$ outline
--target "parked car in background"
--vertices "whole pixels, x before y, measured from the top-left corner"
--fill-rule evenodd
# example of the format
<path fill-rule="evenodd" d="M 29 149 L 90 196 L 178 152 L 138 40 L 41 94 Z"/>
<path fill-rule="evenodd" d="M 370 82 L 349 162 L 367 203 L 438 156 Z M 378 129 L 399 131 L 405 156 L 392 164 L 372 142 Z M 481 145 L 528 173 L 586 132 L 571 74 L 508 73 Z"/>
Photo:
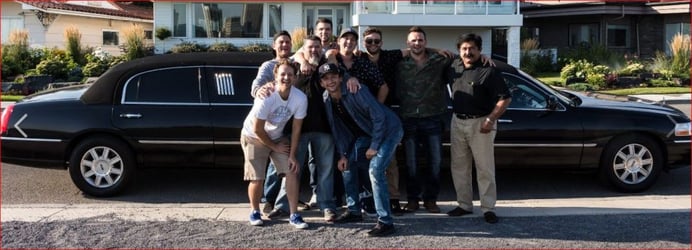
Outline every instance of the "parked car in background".
<path fill-rule="evenodd" d="M 273 57 L 269 53 L 228 53 L 195 53 L 152 56 L 123 63 L 109 70 L 92 84 L 62 88 L 31 95 L 5 109 L 0 120 L 2 140 L 2 161 L 30 166 L 49 166 L 66 167 L 75 185 L 86 194 L 97 196 L 114 196 L 126 187 L 139 168 L 187 167 L 192 168 L 242 167 L 243 155 L 239 145 L 240 128 L 252 105 L 250 87 L 260 63 Z M 681 112 L 671 107 L 629 102 L 618 102 L 593 99 L 573 92 L 556 91 L 509 65 L 497 63 L 514 96 L 511 105 L 499 121 L 496 142 L 496 159 L 499 168 L 552 168 L 597 169 L 603 177 L 620 190 L 629 192 L 645 190 L 653 184 L 662 170 L 690 163 L 690 120 Z"/>

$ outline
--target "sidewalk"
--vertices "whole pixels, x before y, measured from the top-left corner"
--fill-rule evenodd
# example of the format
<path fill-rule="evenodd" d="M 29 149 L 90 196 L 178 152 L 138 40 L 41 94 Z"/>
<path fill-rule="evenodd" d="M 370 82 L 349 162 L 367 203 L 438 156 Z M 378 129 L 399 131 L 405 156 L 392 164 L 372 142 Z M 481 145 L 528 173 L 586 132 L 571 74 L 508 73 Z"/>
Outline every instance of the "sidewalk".
<path fill-rule="evenodd" d="M 208 220 L 235 221 L 246 222 L 249 214 L 249 203 L 222 204 L 214 203 L 164 204 L 108 203 L 101 204 L 35 204 L 3 205 L 1 211 L 1 222 L 14 221 L 39 222 L 72 220 L 82 218 L 111 218 L 105 215 L 112 215 L 119 219 L 137 221 L 187 221 L 199 219 Z M 657 213 L 690 212 L 690 195 L 678 195 L 670 196 L 649 195 L 645 196 L 590 198 L 567 198 L 512 200 L 497 200 L 496 213 L 501 217 L 567 216 L 572 215 Z M 395 220 L 399 220 L 448 217 L 444 212 L 451 210 L 456 206 L 456 201 L 442 201 L 438 203 L 444 213 L 430 214 L 421 209 L 418 213 L 395 217 Z M 306 220 L 316 222 L 322 221 L 322 214 L 316 209 L 301 212 Z M 478 201 L 474 201 L 474 213 L 461 218 L 469 218 L 482 217 Z"/>

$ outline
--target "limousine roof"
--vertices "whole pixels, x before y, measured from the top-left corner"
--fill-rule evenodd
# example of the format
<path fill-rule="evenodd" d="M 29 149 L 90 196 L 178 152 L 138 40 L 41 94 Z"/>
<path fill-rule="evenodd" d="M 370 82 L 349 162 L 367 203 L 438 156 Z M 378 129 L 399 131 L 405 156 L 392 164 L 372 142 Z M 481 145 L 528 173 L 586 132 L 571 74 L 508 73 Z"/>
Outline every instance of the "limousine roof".
<path fill-rule="evenodd" d="M 110 69 L 101 76 L 93 84 L 79 99 L 86 104 L 107 104 L 114 103 L 116 97 L 114 96 L 117 91 L 117 86 L 133 75 L 141 72 L 154 69 L 181 66 L 207 65 L 240 66 L 245 66 L 258 67 L 263 62 L 269 60 L 273 57 L 272 53 L 266 52 L 253 53 L 245 52 L 200 52 L 198 53 L 187 53 L 156 55 L 128 61 L 117 65 Z"/>

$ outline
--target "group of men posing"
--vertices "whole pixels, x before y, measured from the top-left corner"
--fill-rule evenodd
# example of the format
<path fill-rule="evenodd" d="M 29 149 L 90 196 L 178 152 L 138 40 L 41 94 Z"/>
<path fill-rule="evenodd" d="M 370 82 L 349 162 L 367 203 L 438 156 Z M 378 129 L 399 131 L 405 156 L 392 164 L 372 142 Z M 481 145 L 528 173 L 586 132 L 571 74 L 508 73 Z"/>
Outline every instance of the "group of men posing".
<path fill-rule="evenodd" d="M 481 54 L 482 39 L 474 34 L 464 34 L 457 40 L 458 56 L 449 52 L 426 48 L 426 34 L 420 27 L 412 27 L 409 31 L 406 50 L 382 50 L 382 32 L 376 28 L 368 28 L 363 34 L 364 51 L 357 51 L 358 33 L 351 29 L 343 30 L 335 43 L 331 41 L 332 21 L 322 18 L 316 22 L 315 34 L 306 38 L 302 48 L 291 57 L 292 40 L 289 33 L 283 30 L 274 36 L 273 47 L 276 57 L 262 64 L 252 86 L 253 106 L 245 121 L 241 134 L 241 143 L 245 158 L 245 180 L 249 181 L 248 192 L 251 208 L 250 225 L 263 225 L 259 205 L 263 195 L 271 210 L 264 211 L 269 218 L 288 216 L 290 224 L 300 229 L 309 227 L 298 212 L 301 167 L 308 164 L 314 184 L 313 192 L 326 222 L 344 223 L 363 221 L 360 195 L 363 189 L 371 193 L 377 218 L 377 224 L 367 233 L 371 236 L 384 236 L 395 232 L 392 214 L 418 211 L 420 200 L 427 212 L 440 213 L 436 203 L 439 191 L 443 116 L 447 111 L 447 84 L 451 84 L 454 115 L 451 122 L 451 171 L 459 206 L 446 213 L 450 216 L 460 216 L 472 213 L 472 160 L 476 164 L 481 210 L 487 223 L 496 223 L 498 219 L 494 212 L 496 197 L 493 142 L 496 134 L 496 121 L 503 113 L 511 100 L 510 93 L 500 74 Z M 400 141 L 405 149 L 408 203 L 402 209 L 399 204 L 399 177 L 394 152 Z M 343 181 L 347 210 L 337 216 L 336 201 L 341 199 L 335 179 L 340 177 Z M 418 173 L 417 154 L 420 150 L 426 152 L 426 161 L 430 174 Z M 390 109 L 390 105 L 399 105 L 398 113 Z M 280 186 L 278 195 L 268 191 Z"/>

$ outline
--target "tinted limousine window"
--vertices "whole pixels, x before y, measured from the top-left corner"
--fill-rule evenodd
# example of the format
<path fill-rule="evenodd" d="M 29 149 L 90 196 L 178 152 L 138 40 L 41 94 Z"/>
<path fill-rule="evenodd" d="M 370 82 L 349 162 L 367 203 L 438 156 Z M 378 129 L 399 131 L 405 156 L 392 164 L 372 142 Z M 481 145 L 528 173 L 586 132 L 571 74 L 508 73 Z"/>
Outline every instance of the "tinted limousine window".
<path fill-rule="evenodd" d="M 141 73 L 129 79 L 125 87 L 123 102 L 125 104 L 160 103 L 168 103 L 172 104 L 177 103 L 201 103 L 203 99 L 203 86 L 200 82 L 200 67 L 176 67 L 172 68 L 159 69 Z"/>

